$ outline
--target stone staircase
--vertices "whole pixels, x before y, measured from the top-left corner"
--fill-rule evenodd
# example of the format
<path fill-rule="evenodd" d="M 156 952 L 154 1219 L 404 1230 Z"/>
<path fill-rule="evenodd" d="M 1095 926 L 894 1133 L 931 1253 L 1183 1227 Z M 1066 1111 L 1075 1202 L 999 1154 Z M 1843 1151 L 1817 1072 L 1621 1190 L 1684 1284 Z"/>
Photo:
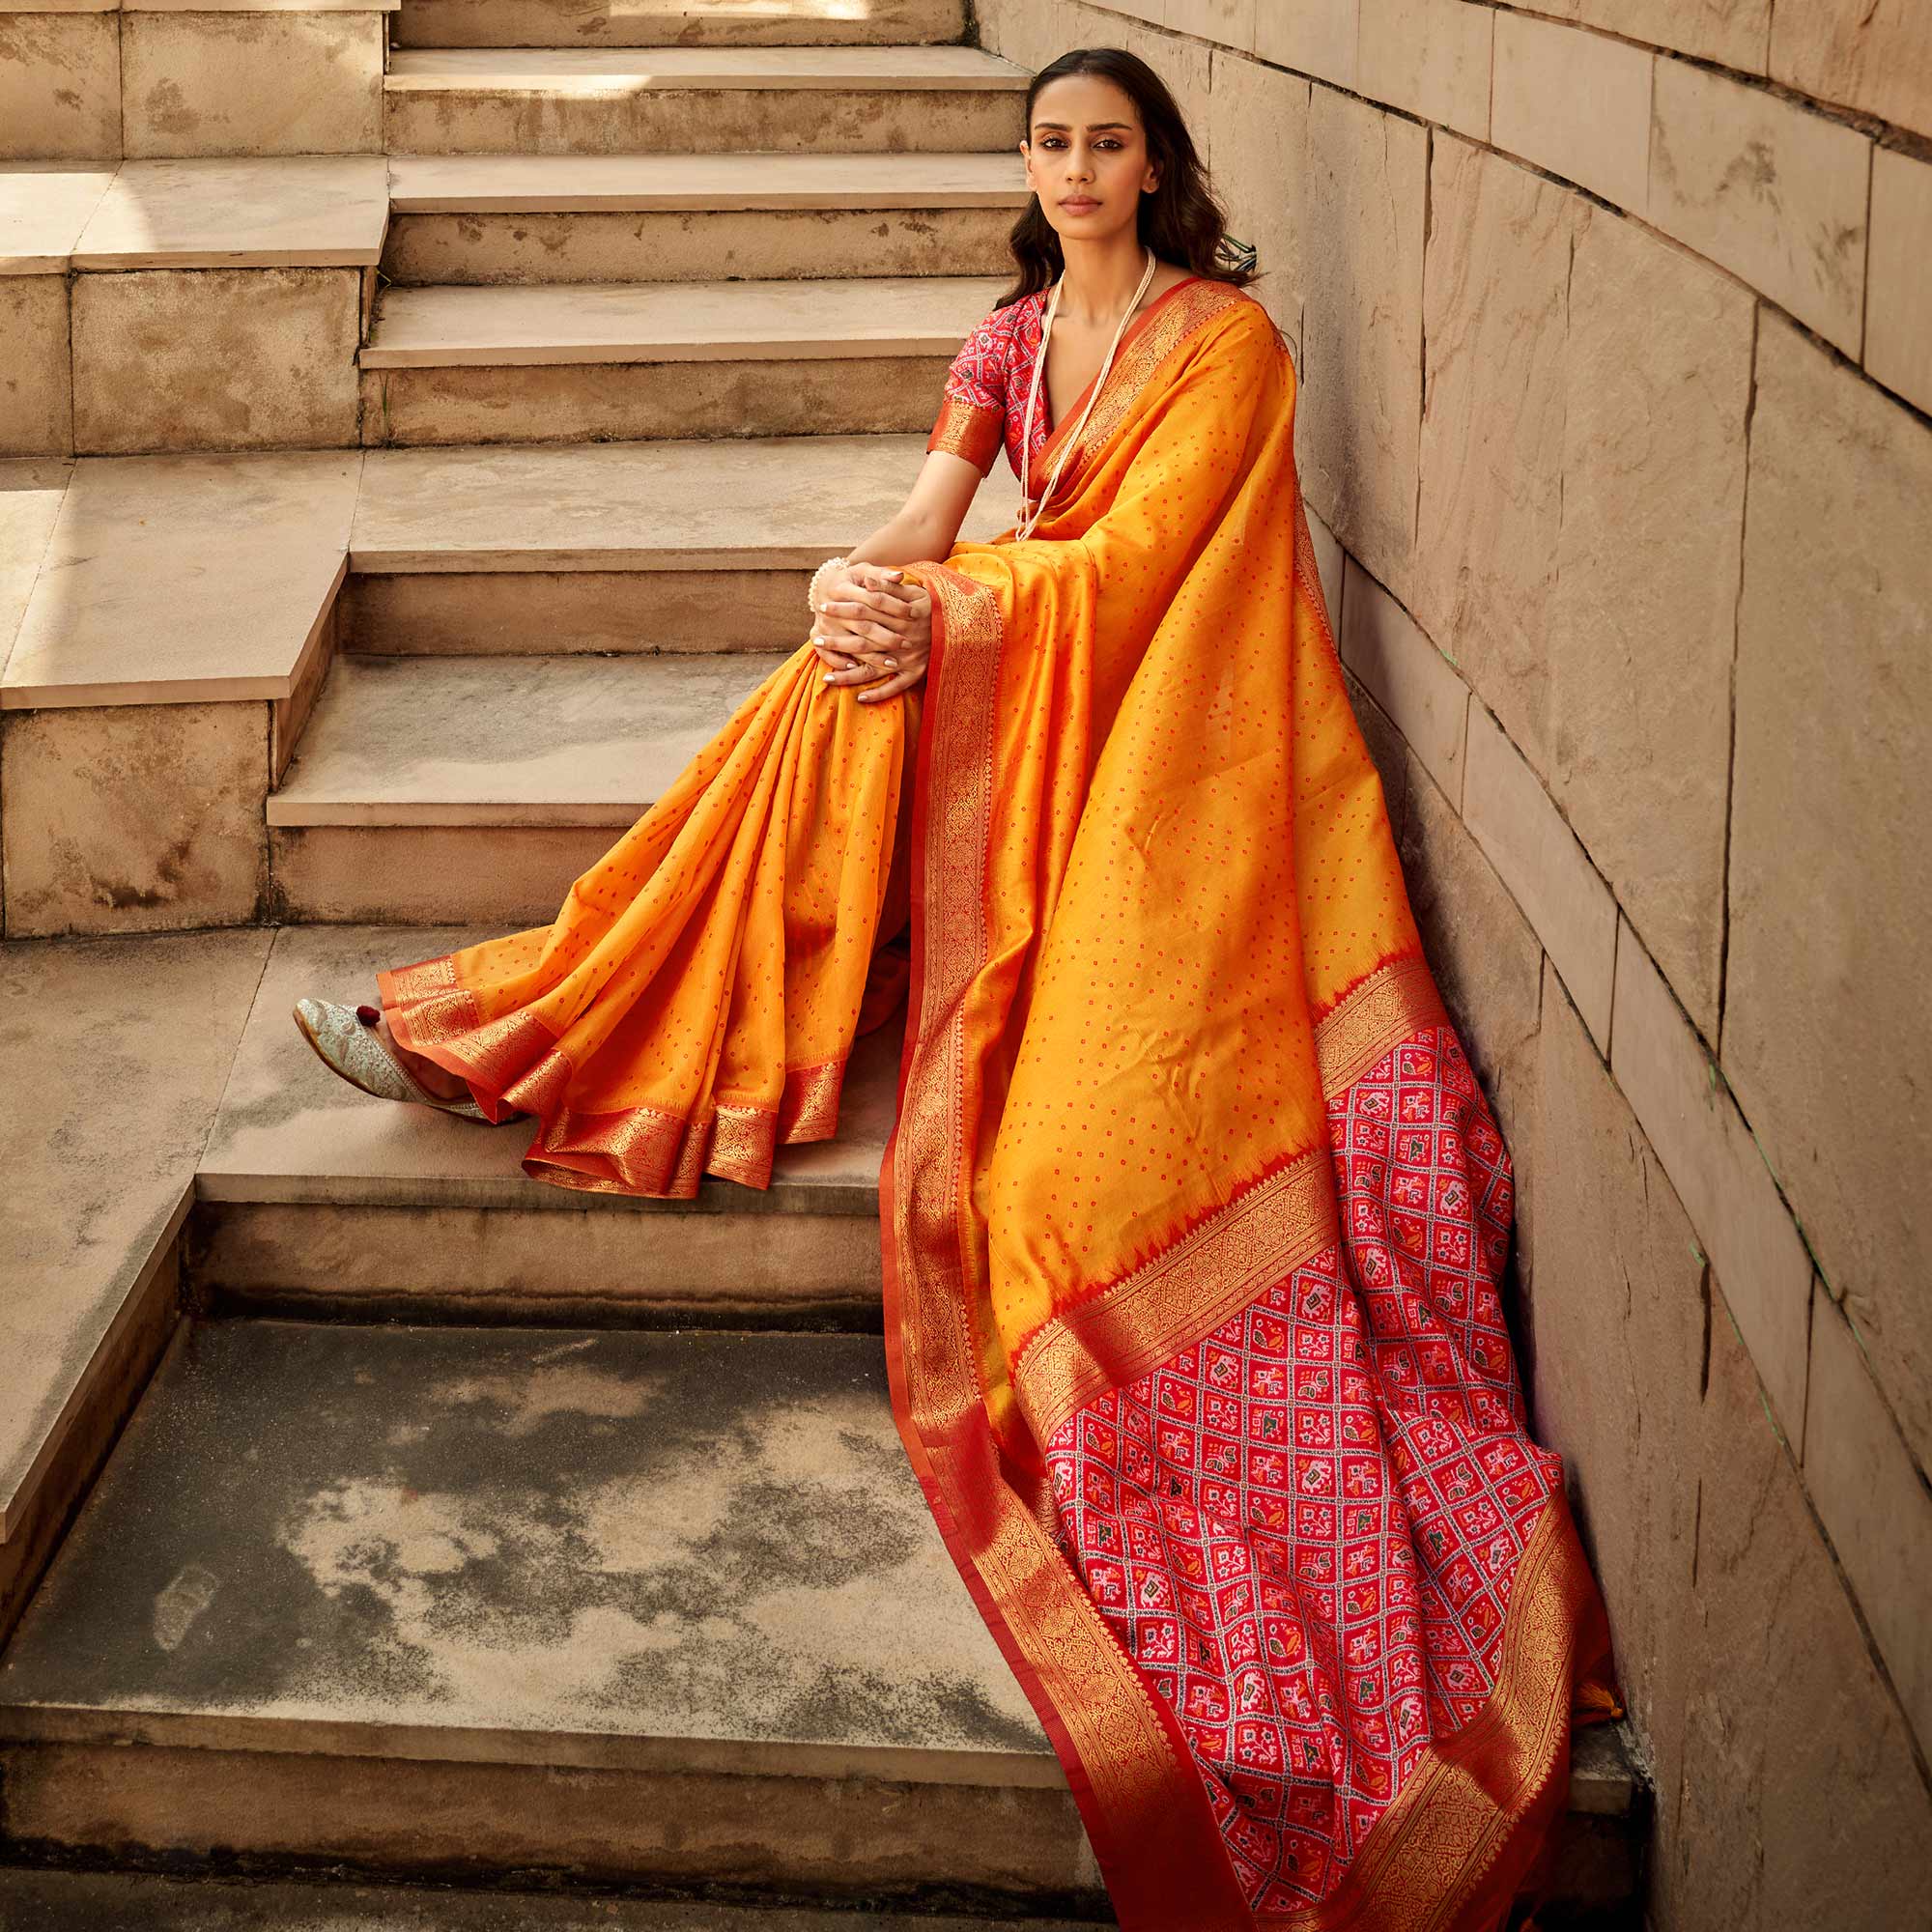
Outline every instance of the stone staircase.
<path fill-rule="evenodd" d="M 57 939 L 6 949 L 7 994 L 50 1014 L 36 1092 L 79 1059 L 117 1075 L 39 1124 L 24 1350 L 0 1390 L 0 1926 L 298 1926 L 804 1932 L 1105 1920 L 1106 1896 L 1054 1754 L 947 1558 L 891 1425 L 880 1335 L 877 1167 L 895 1103 L 895 1027 L 862 1040 L 835 1142 L 784 1152 L 765 1195 L 712 1181 L 688 1205 L 582 1197 L 523 1177 L 525 1134 L 365 1100 L 315 1063 L 288 1019 L 298 995 L 367 998 L 375 970 L 553 915 L 562 891 L 801 636 L 808 570 L 892 512 L 916 469 L 947 359 L 1000 286 L 1025 73 L 966 44 L 960 1 L 403 0 L 382 86 L 388 156 L 134 162 L 77 188 L 58 262 L 73 291 L 76 469 L 23 469 L 0 518 L 34 554 L 4 674 L 10 935 L 231 927 L 188 937 Z M 327 410 L 284 432 L 270 356 L 167 407 L 110 409 L 81 358 L 80 318 L 127 364 L 136 309 L 164 361 L 186 316 L 225 318 L 295 291 L 335 303 Z M 1641 1846 L 1643 1790 L 1614 1734 L 1594 1730 L 1574 1761 L 1557 1927 L 1625 1923 Z M 1014 488 L 1002 469 L 964 532 L 1003 528 Z"/>

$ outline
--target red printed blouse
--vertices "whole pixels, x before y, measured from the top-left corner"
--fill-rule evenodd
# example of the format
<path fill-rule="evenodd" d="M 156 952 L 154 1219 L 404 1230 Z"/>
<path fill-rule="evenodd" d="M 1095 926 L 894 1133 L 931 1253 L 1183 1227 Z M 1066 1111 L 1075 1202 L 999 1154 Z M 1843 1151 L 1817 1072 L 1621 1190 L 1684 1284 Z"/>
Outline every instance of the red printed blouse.
<path fill-rule="evenodd" d="M 1037 478 L 1039 452 L 1053 429 L 1045 382 L 1041 383 L 1029 423 L 1021 423 L 1052 290 L 1045 288 L 988 314 L 967 338 L 950 367 L 937 418 L 925 448 L 962 456 L 986 476 L 1003 444 L 1015 477 L 1020 473 L 1023 436 L 1030 465 Z M 1176 282 L 1142 316 L 1142 320 L 1183 284 Z"/>
<path fill-rule="evenodd" d="M 925 448 L 962 456 L 986 476 L 1003 443 L 1015 475 L 1019 474 L 1022 447 L 1020 419 L 1041 338 L 1043 314 L 1051 290 L 1042 290 L 989 314 L 969 335 L 950 367 L 937 418 Z M 1048 397 L 1042 381 L 1030 424 L 1026 425 L 1026 447 L 1035 458 L 1050 433 Z"/>

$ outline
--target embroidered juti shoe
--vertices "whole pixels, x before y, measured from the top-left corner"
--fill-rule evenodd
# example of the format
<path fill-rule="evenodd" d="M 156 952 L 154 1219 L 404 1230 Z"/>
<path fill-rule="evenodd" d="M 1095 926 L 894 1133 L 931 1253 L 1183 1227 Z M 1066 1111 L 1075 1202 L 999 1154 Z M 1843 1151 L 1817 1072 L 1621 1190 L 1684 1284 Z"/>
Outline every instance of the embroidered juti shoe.
<path fill-rule="evenodd" d="M 488 1120 L 473 1097 L 441 1098 L 421 1086 L 393 1055 L 371 1027 L 364 1024 L 354 1008 L 303 998 L 296 1003 L 293 1013 L 298 1027 L 314 1051 L 336 1074 L 363 1093 L 385 1099 L 418 1102 L 469 1120 Z"/>

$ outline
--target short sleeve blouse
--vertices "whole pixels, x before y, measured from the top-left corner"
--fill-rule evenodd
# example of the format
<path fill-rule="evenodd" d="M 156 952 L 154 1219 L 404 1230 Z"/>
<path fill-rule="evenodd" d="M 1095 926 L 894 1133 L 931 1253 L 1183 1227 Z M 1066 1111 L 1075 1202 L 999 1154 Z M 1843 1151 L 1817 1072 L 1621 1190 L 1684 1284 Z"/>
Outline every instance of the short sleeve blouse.
<path fill-rule="evenodd" d="M 1016 477 L 1019 473 L 1023 447 L 1035 459 L 1048 435 L 1048 402 L 1042 383 L 1030 424 L 1021 424 L 1034 365 L 1040 344 L 1047 293 L 1044 289 L 990 313 L 969 335 L 949 369 L 937 419 L 925 448 L 962 456 L 986 476 L 1003 444 Z"/>

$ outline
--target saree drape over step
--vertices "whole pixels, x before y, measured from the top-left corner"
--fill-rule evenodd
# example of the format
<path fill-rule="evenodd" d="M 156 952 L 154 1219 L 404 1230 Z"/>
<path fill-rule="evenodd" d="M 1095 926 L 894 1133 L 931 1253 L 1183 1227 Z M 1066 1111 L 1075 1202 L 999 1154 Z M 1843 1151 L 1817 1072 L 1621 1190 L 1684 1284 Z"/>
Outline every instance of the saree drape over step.
<path fill-rule="evenodd" d="M 574 890 L 555 924 L 383 977 L 397 1035 L 468 1079 L 488 1111 L 536 1116 L 530 1171 L 574 1185 L 688 1195 L 704 1171 L 763 1184 L 775 1145 L 830 1134 L 849 1040 L 895 989 L 876 942 L 910 893 L 911 974 L 897 1121 L 881 1180 L 887 1342 L 900 1435 L 956 1564 L 1054 1743 L 1124 1927 L 1481 1932 L 1497 1925 L 1565 1800 L 1571 1724 L 1618 1710 L 1604 1611 L 1564 1498 L 1561 1458 L 1533 1443 L 1497 1293 L 1514 1207 L 1510 1157 L 1423 957 L 1375 771 L 1346 696 L 1293 461 L 1295 370 L 1264 310 L 1243 293 L 1196 277 L 1137 316 L 1049 511 L 1029 540 L 968 544 L 913 570 L 934 596 L 934 643 L 911 773 L 906 710 L 820 686 L 809 646 L 774 673 L 648 815 Z M 952 396 L 934 437 L 993 447 Z"/>

